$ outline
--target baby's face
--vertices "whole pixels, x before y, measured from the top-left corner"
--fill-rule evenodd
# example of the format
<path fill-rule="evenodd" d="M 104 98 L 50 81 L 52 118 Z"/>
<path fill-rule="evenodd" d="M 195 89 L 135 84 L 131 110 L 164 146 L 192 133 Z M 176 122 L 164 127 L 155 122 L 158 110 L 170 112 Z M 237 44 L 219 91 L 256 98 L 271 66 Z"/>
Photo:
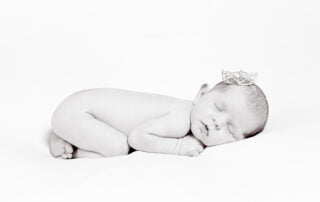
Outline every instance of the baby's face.
<path fill-rule="evenodd" d="M 191 113 L 191 129 L 194 136 L 207 146 L 213 146 L 237 141 L 244 139 L 244 135 L 254 130 L 257 125 L 254 115 L 249 110 L 246 103 L 246 98 L 244 89 L 238 86 L 235 86 L 224 92 L 217 90 L 212 91 L 201 96 L 195 104 Z"/>

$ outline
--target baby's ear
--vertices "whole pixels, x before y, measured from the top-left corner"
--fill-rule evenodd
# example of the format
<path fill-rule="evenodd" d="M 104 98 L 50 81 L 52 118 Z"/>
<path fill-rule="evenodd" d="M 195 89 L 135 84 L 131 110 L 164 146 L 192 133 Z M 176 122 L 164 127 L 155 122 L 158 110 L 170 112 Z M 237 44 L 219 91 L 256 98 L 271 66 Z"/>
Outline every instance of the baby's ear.
<path fill-rule="evenodd" d="M 202 84 L 199 90 L 199 93 L 200 91 L 202 95 L 206 93 L 210 90 L 210 85 L 207 83 L 203 83 L 205 84 Z"/>
<path fill-rule="evenodd" d="M 201 96 L 208 92 L 209 88 L 210 90 L 210 85 L 207 83 L 203 83 L 205 84 L 202 84 L 196 96 L 193 101 L 193 103 L 195 103 L 199 100 Z"/>

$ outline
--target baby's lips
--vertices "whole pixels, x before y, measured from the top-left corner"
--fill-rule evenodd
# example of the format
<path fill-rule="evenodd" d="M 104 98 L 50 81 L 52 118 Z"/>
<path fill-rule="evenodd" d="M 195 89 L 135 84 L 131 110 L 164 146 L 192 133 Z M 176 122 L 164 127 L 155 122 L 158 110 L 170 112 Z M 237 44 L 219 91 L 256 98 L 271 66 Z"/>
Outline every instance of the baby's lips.
<path fill-rule="evenodd" d="M 209 131 L 213 132 L 214 130 L 215 132 L 215 125 L 214 125 L 210 123 L 205 125 L 204 126 L 204 123 L 202 127 L 205 133 L 203 133 L 207 136 L 209 136 Z"/>
<path fill-rule="evenodd" d="M 200 133 L 205 135 L 208 136 L 208 132 L 204 125 L 203 124 L 200 128 Z"/>

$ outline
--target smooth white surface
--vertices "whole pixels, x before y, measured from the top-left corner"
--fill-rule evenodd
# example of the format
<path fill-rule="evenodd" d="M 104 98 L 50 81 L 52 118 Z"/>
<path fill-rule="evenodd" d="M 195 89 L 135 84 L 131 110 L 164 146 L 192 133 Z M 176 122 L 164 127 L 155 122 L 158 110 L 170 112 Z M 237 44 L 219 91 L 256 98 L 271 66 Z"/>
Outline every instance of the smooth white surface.
<path fill-rule="evenodd" d="M 232 0 L 202 1 L 177 0 L 151 1 L 146 0 L 128 1 L 22 1 L 0 1 L 0 159 L 0 201 L 210 201 L 319 201 L 319 155 L 320 151 L 319 136 L 319 71 L 320 21 L 318 1 L 274 0 L 264 2 L 251 0 L 241 1 Z M 232 70 L 242 69 L 259 73 L 257 83 L 265 91 L 270 103 L 270 117 L 265 133 L 251 139 L 208 149 L 198 157 L 194 158 L 137 152 L 128 156 L 100 159 L 62 160 L 51 158 L 45 141 L 50 129 L 50 118 L 55 108 L 66 96 L 80 89 L 102 87 L 111 87 L 163 94 L 192 100 L 202 83 L 207 82 L 213 85 L 219 81 L 221 68 Z"/>

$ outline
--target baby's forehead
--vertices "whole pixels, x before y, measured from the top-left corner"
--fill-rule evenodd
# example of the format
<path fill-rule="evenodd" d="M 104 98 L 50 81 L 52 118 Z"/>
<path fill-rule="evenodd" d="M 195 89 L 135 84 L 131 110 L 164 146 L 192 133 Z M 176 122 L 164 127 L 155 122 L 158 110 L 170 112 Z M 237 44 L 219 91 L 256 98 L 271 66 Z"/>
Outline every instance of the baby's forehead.
<path fill-rule="evenodd" d="M 239 87 L 230 87 L 226 90 L 225 88 L 224 90 L 216 89 L 211 92 L 212 94 L 212 98 L 220 101 L 223 102 L 230 103 L 228 104 L 242 103 L 244 104 L 247 100 L 247 98 L 246 89 Z M 238 102 L 235 102 L 236 101 Z"/>

